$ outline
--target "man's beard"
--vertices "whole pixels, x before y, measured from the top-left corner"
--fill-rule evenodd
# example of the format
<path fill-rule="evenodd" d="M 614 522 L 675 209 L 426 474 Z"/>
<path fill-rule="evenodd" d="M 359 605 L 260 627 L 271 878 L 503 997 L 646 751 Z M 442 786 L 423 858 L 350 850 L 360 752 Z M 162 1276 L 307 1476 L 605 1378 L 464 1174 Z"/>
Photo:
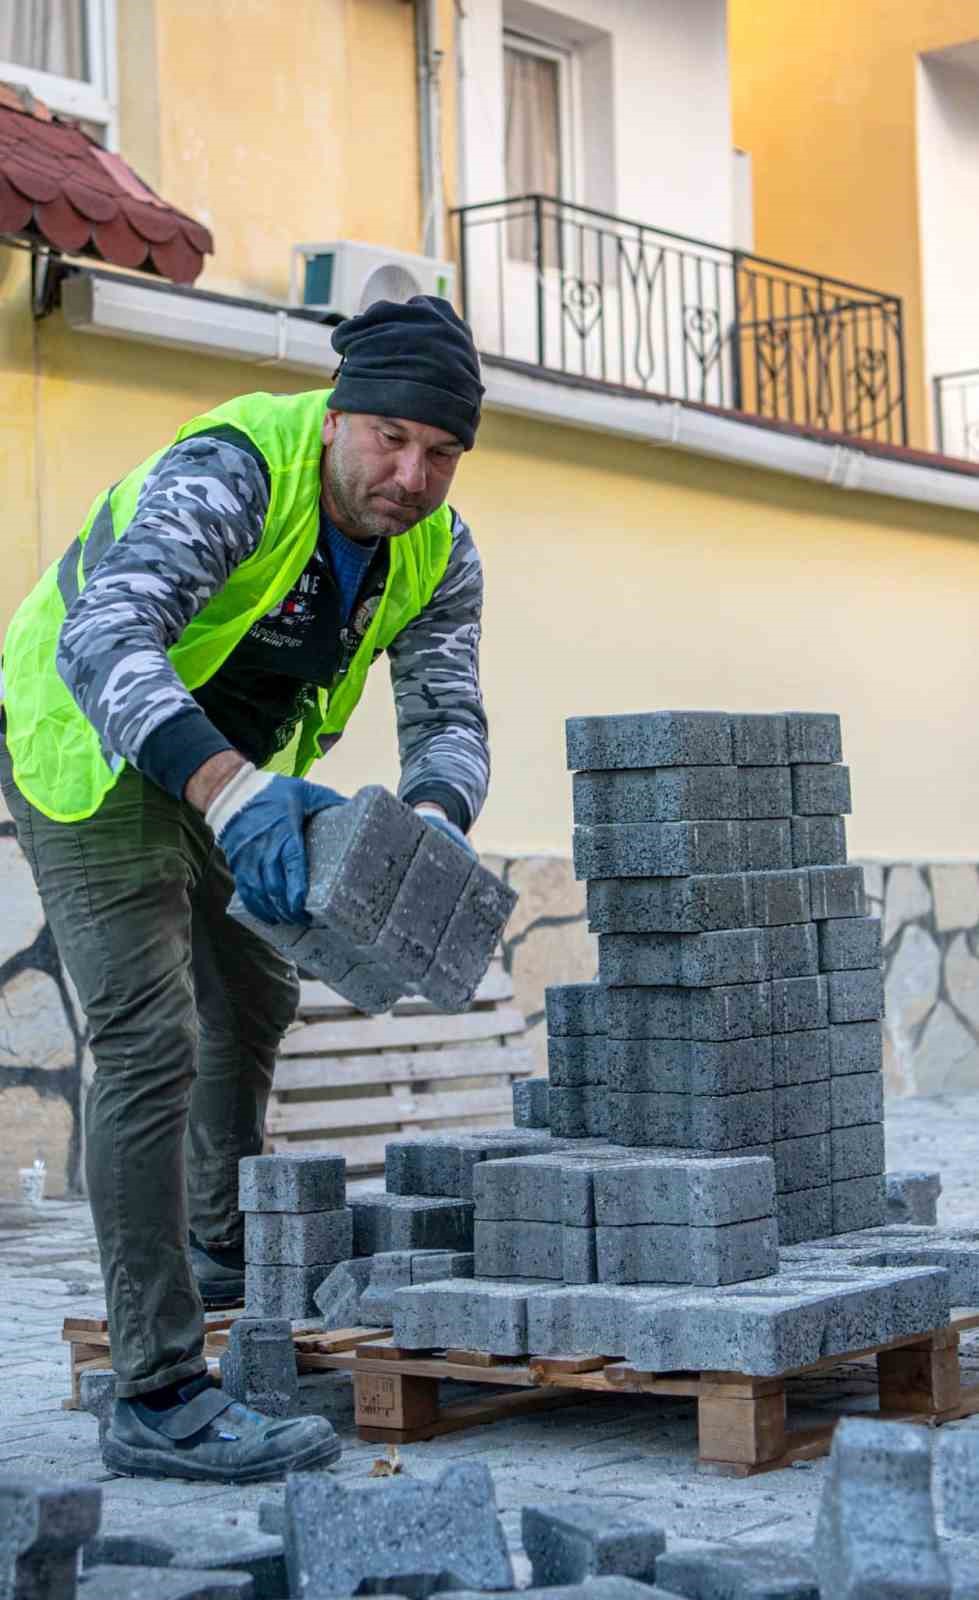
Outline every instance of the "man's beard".
<path fill-rule="evenodd" d="M 356 469 L 347 464 L 342 424 L 325 455 L 325 475 L 333 505 L 338 517 L 359 535 L 371 539 L 396 537 L 405 532 L 418 521 L 422 513 L 416 505 L 404 507 L 404 521 L 392 530 L 391 518 L 396 515 L 393 506 L 386 515 L 372 508 L 369 495 L 357 482 Z"/>

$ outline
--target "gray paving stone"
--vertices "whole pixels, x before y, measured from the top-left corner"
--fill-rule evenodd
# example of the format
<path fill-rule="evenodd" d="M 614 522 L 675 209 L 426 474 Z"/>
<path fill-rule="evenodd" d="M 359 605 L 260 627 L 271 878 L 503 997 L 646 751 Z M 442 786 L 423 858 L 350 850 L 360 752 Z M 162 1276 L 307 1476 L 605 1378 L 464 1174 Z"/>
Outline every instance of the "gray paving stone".
<path fill-rule="evenodd" d="M 866 915 L 866 898 L 862 868 L 858 866 L 832 865 L 812 865 L 809 870 L 811 916 L 816 920 Z"/>
<path fill-rule="evenodd" d="M 474 1266 L 476 1278 L 507 1279 L 522 1278 L 564 1281 L 564 1228 L 561 1222 L 488 1220 L 476 1222 L 474 1230 Z M 595 1281 L 598 1274 L 594 1271 L 583 1281 Z M 590 1234 L 594 1230 L 574 1230 Z"/>
<path fill-rule="evenodd" d="M 477 863 L 468 879 L 436 948 L 430 967 L 418 984 L 419 991 L 438 1008 L 452 1012 L 466 1010 L 488 968 L 518 898 L 515 892 L 484 867 Z"/>
<path fill-rule="evenodd" d="M 115 1390 L 117 1375 L 113 1370 L 82 1372 L 79 1379 L 79 1397 L 80 1409 L 94 1416 L 97 1420 L 99 1443 L 101 1448 L 111 1416 L 115 1398 Z"/>
<path fill-rule="evenodd" d="M 740 807 L 737 815 L 746 820 L 790 817 L 792 812 L 792 795 L 790 769 L 786 766 L 762 766 L 743 766 L 738 771 L 738 780 Z"/>
<path fill-rule="evenodd" d="M 661 711 L 657 712 L 569 718 L 566 723 L 567 763 L 570 770 L 674 766 L 731 765 L 732 761 L 731 723 L 727 714 L 707 712 Z"/>
<path fill-rule="evenodd" d="M 451 1197 L 366 1192 L 353 1195 L 351 1199 L 353 1218 L 353 1247 L 355 1255 L 372 1255 L 378 1252 L 421 1249 L 472 1250 L 473 1202 Z"/>
<path fill-rule="evenodd" d="M 650 1588 L 647 1584 L 626 1577 L 607 1576 L 589 1579 L 585 1584 L 553 1586 L 507 1591 L 498 1600 L 677 1600 L 674 1596 L 658 1586 Z M 455 1591 L 455 1600 L 482 1600 L 485 1591 Z"/>
<path fill-rule="evenodd" d="M 599 934 L 599 970 L 602 981 L 611 986 L 657 985 L 701 987 L 762 982 L 769 976 L 768 929 L 739 929 L 688 935 L 661 933 L 631 934 Z"/>
<path fill-rule="evenodd" d="M 775 1088 L 799 1084 L 828 1080 L 830 1076 L 832 1030 L 828 1028 L 814 1028 L 801 1031 L 775 1034 L 772 1039 L 772 1077 Z"/>
<path fill-rule="evenodd" d="M 680 822 L 594 825 L 590 827 L 575 826 L 573 837 L 573 857 L 575 876 L 579 879 L 599 878 L 675 876 L 736 872 L 742 867 L 744 854 L 743 827 L 758 825 L 735 822 Z"/>
<path fill-rule="evenodd" d="M 810 1174 L 809 1186 L 788 1191 L 780 1190 L 777 1197 L 777 1216 L 780 1247 L 789 1246 L 820 1237 L 832 1229 L 832 1190 L 828 1182 L 816 1187 L 810 1186 L 823 1174 L 820 1169 Z"/>
<path fill-rule="evenodd" d="M 833 1076 L 855 1073 L 881 1072 L 882 1066 L 882 1031 L 879 1021 L 873 1021 L 835 1025 L 830 1027 L 830 1069 Z"/>
<path fill-rule="evenodd" d="M 775 1141 L 790 1140 L 827 1133 L 832 1125 L 830 1084 L 828 1080 L 811 1082 L 774 1089 L 773 1096 L 774 1132 Z"/>
<path fill-rule="evenodd" d="M 474 1199 L 476 1221 L 495 1220 L 518 1221 L 522 1219 L 564 1223 L 572 1227 L 592 1227 L 595 1222 L 594 1184 L 597 1174 L 609 1169 L 624 1169 L 630 1174 L 647 1160 L 643 1152 L 607 1145 L 577 1153 L 573 1147 L 552 1154 L 483 1163 L 474 1174 Z"/>
<path fill-rule="evenodd" d="M 589 927 L 596 933 L 660 932 L 686 934 L 752 926 L 760 921 L 754 914 L 749 875 L 742 873 L 719 873 L 678 877 L 599 878 L 588 881 L 586 893 Z"/>
<path fill-rule="evenodd" d="M 239 1163 L 239 1208 L 245 1212 L 336 1212 L 345 1206 L 345 1159 L 341 1156 L 312 1154 L 249 1156 Z"/>
<path fill-rule="evenodd" d="M 625 1349 L 627 1319 L 633 1305 L 638 1303 L 647 1307 L 675 1297 L 677 1290 L 671 1286 L 620 1286 L 604 1284 L 541 1289 L 526 1300 L 528 1349 L 538 1355 L 601 1355 L 622 1357 Z"/>
<path fill-rule="evenodd" d="M 102 1565 L 115 1565 L 161 1567 L 170 1565 L 175 1554 L 174 1546 L 160 1538 L 135 1532 L 123 1534 L 98 1534 L 85 1544 L 81 1551 L 82 1569 Z"/>
<path fill-rule="evenodd" d="M 720 1157 L 704 1161 L 695 1160 L 685 1164 L 689 1202 L 689 1219 L 692 1226 L 698 1228 L 716 1227 L 772 1216 L 775 1210 L 775 1169 L 769 1157 L 732 1159 Z M 636 1174 L 638 1187 L 645 1174 Z M 596 1215 L 602 1211 L 596 1199 Z"/>
<path fill-rule="evenodd" d="M 178 1570 L 190 1568 L 201 1575 L 229 1571 L 249 1576 L 253 1585 L 254 1600 L 287 1600 L 288 1590 L 282 1538 L 263 1531 L 251 1533 L 242 1528 L 228 1530 L 221 1527 L 192 1525 L 177 1518 L 167 1521 L 167 1542 L 135 1534 L 98 1536 L 83 1549 L 83 1569 L 98 1566 L 166 1567 Z M 138 1597 L 138 1587 L 133 1590 L 134 1597 Z"/>
<path fill-rule="evenodd" d="M 832 1100 L 832 1122 L 834 1129 L 883 1121 L 883 1078 L 880 1072 L 844 1075 L 832 1079 L 830 1087 Z"/>
<path fill-rule="evenodd" d="M 346 1489 L 325 1473 L 295 1473 L 288 1476 L 285 1497 L 285 1551 L 291 1591 L 296 1595 L 364 1592 L 365 1586 L 411 1582 L 413 1594 L 429 1594 L 446 1587 L 501 1590 L 513 1585 L 513 1571 L 496 1505 L 492 1478 L 485 1465 L 464 1461 L 450 1466 L 432 1483 L 404 1476 Z"/>
<path fill-rule="evenodd" d="M 466 850 L 437 830 L 426 826 L 375 941 L 379 957 L 391 963 L 407 990 L 414 986 L 427 987 L 426 980 L 454 913 L 465 893 L 474 871 L 472 858 Z"/>
<path fill-rule="evenodd" d="M 708 1041 L 722 1041 L 745 1037 L 770 1035 L 772 1031 L 772 985 L 764 983 L 694 989 L 629 986 L 608 990 L 609 1037 L 632 1038 L 697 1039 Z"/>
<path fill-rule="evenodd" d="M 405 985 L 389 966 L 378 961 L 368 946 L 359 946 L 327 927 L 286 924 L 269 925 L 252 916 L 235 893 L 229 904 L 227 913 L 244 927 L 271 945 L 310 976 L 327 983 L 358 1009 L 368 1014 L 379 1014 L 390 1009 L 405 992 Z"/>
<path fill-rule="evenodd" d="M 749 713 L 731 715 L 732 752 L 735 763 L 740 766 L 771 766 L 788 763 L 787 721 L 783 713 Z"/>
<path fill-rule="evenodd" d="M 255 1589 L 252 1577 L 248 1572 L 198 1570 L 179 1568 L 172 1565 L 164 1568 L 140 1566 L 107 1565 L 88 1569 L 82 1589 L 85 1600 L 132 1600 L 135 1595 L 141 1600 L 253 1600 Z"/>
<path fill-rule="evenodd" d="M 820 1600 L 819 1586 L 811 1554 L 801 1547 L 782 1544 L 749 1545 L 729 1543 L 696 1545 L 665 1552 L 657 1564 L 657 1575 L 665 1587 L 689 1600 Z"/>
<path fill-rule="evenodd" d="M 221 1385 L 234 1399 L 256 1410 L 273 1416 L 286 1417 L 298 1414 L 298 1375 L 295 1350 L 289 1321 L 284 1319 L 258 1319 L 245 1316 L 234 1321 L 229 1329 L 228 1343 L 220 1358 Z"/>
<path fill-rule="evenodd" d="M 80 1548 L 99 1531 L 103 1491 L 97 1486 L 24 1476 L 12 1476 L 0 1478 L 0 1594 L 7 1600 L 73 1600 Z"/>
<path fill-rule="evenodd" d="M 816 764 L 796 763 L 791 768 L 794 813 L 802 815 L 827 816 L 848 814 L 852 809 L 851 798 L 850 771 L 848 767 L 840 764 Z"/>
<path fill-rule="evenodd" d="M 935 1225 L 937 1219 L 937 1202 L 942 1190 L 941 1174 L 936 1171 L 902 1171 L 886 1173 L 886 1206 L 888 1222 Z"/>
<path fill-rule="evenodd" d="M 562 1148 L 562 1142 L 544 1131 L 514 1128 L 484 1130 L 467 1134 L 439 1133 L 389 1140 L 386 1145 L 385 1166 L 386 1189 L 390 1194 L 472 1200 L 474 1168 L 483 1160 L 546 1152 Z"/>
<path fill-rule="evenodd" d="M 663 1529 L 639 1509 L 582 1504 L 578 1499 L 570 1503 L 523 1506 L 521 1520 L 522 1544 L 531 1562 L 533 1583 L 549 1588 L 557 1585 L 582 1583 L 603 1576 L 628 1577 L 647 1584 L 655 1583 L 657 1558 L 667 1546 Z"/>
<path fill-rule="evenodd" d="M 741 1282 L 774 1274 L 778 1269 L 778 1231 L 774 1216 L 717 1227 L 678 1227 L 674 1225 L 644 1225 L 596 1229 L 596 1238 L 599 1281 L 618 1284 L 647 1283 L 690 1283 L 707 1286 Z"/>
<path fill-rule="evenodd" d="M 473 1278 L 474 1257 L 472 1252 L 457 1252 L 442 1250 L 403 1250 L 380 1253 L 366 1259 L 370 1262 L 370 1276 L 360 1301 L 359 1310 L 363 1321 L 372 1326 L 386 1326 L 390 1324 L 394 1291 L 403 1287 L 451 1278 Z"/>
<path fill-rule="evenodd" d="M 791 820 L 792 850 L 792 864 L 797 867 L 840 866 L 846 864 L 847 856 L 845 826 L 841 817 L 831 816 L 796 816 Z"/>
<path fill-rule="evenodd" d="M 743 823 L 741 867 L 750 873 L 774 870 L 788 870 L 794 866 L 791 826 L 789 819 L 769 819 L 765 820 L 748 820 Z"/>
<path fill-rule="evenodd" d="M 861 1418 L 843 1418 L 834 1433 L 813 1546 L 813 1556 L 824 1594 L 849 1600 L 877 1597 L 881 1600 L 949 1600 L 951 1589 L 949 1570 L 937 1537 L 931 1487 L 931 1442 L 925 1431 L 909 1424 L 884 1423 Z"/>
<path fill-rule="evenodd" d="M 881 923 L 878 917 L 847 917 L 826 919 L 818 923 L 819 939 L 819 966 L 822 971 L 865 969 L 879 966 L 881 958 Z"/>
<path fill-rule="evenodd" d="M 859 1125 L 833 1128 L 830 1135 L 832 1170 L 834 1183 L 880 1175 L 885 1171 L 884 1129 L 880 1122 Z M 872 1222 L 854 1226 L 874 1226 Z"/>
<path fill-rule="evenodd" d="M 292 1320 L 317 1316 L 315 1293 L 330 1270 L 330 1265 L 297 1266 L 253 1263 L 245 1263 L 245 1309 L 248 1316 L 255 1319 L 282 1318 Z"/>
<path fill-rule="evenodd" d="M 549 1093 L 549 1112 L 551 1127 L 554 1134 L 563 1138 L 603 1138 L 611 1135 L 610 1110 L 605 1086 L 586 1085 L 576 1088 L 553 1086 Z"/>
<path fill-rule="evenodd" d="M 333 1211 L 291 1213 L 280 1212 L 245 1212 L 245 1259 L 257 1263 L 300 1265 L 332 1264 L 352 1256 L 353 1219 L 349 1208 Z"/>
<path fill-rule="evenodd" d="M 453 1347 L 482 1350 L 500 1355 L 515 1356 L 528 1354 L 527 1308 L 530 1297 L 553 1284 L 542 1282 L 491 1280 L 469 1282 L 459 1279 L 401 1289 L 394 1294 L 392 1305 L 393 1343 L 408 1348 Z"/>
<path fill-rule="evenodd" d="M 551 985 L 545 989 L 545 1002 L 548 1035 L 555 1036 L 605 1035 L 608 1030 L 608 1010 L 607 993 L 604 984 L 594 983 Z"/>
<path fill-rule="evenodd" d="M 701 766 L 579 771 L 574 774 L 572 784 L 574 821 L 579 825 L 610 823 L 628 824 L 647 821 L 737 820 L 741 816 L 738 772 L 736 766 Z M 783 814 L 778 812 L 764 812 L 766 816 Z"/>
<path fill-rule="evenodd" d="M 775 1140 L 771 1147 L 777 1191 L 779 1195 L 828 1185 L 832 1180 L 831 1138 L 828 1131 L 818 1134 Z"/>
<path fill-rule="evenodd" d="M 851 1230 L 848 1237 L 822 1238 L 815 1243 L 823 1261 L 843 1261 L 860 1271 L 885 1268 L 940 1269 L 944 1272 L 951 1305 L 971 1305 L 979 1302 L 979 1234 L 976 1230 L 876 1223 L 860 1231 Z"/>
<path fill-rule="evenodd" d="M 779 871 L 755 872 L 746 874 L 752 914 L 747 925 L 770 928 L 806 922 L 810 915 L 810 898 L 809 877 L 807 869 L 790 869 Z"/>
<path fill-rule="evenodd" d="M 370 1281 L 372 1258 L 364 1257 L 341 1262 L 328 1271 L 313 1293 L 315 1313 L 323 1319 L 327 1330 L 347 1328 L 370 1322 L 362 1307 L 362 1298 Z"/>
<path fill-rule="evenodd" d="M 710 1096 L 690 1096 L 655 1093 L 608 1092 L 609 1136 L 618 1143 L 628 1145 L 673 1145 L 710 1151 L 730 1151 L 741 1147 L 769 1142 L 773 1136 L 773 1090 L 764 1090 L 732 1095 Z"/>
<path fill-rule="evenodd" d="M 772 1040 L 770 1036 L 722 1041 L 709 1041 L 678 1039 L 608 1039 L 607 1044 L 607 1084 L 610 1089 L 705 1094 L 724 1094 L 771 1087 L 773 1083 Z"/>
<path fill-rule="evenodd" d="M 427 830 L 423 820 L 380 786 L 367 786 L 343 806 L 319 813 L 312 819 L 305 833 L 311 880 L 305 907 L 311 919 L 361 946 L 375 942 L 401 886 L 404 875 Z"/>
<path fill-rule="evenodd" d="M 939 1493 L 944 1525 L 951 1532 L 979 1535 L 979 1430 L 971 1426 L 944 1428 L 936 1433 L 933 1446 L 934 1483 Z"/>
<path fill-rule="evenodd" d="M 819 955 L 817 935 L 817 925 L 810 922 L 773 927 L 768 930 L 770 976 L 774 979 L 784 979 L 815 975 L 819 970 Z"/>
<path fill-rule="evenodd" d="M 829 1001 L 828 980 L 823 975 L 775 980 L 771 984 L 772 998 L 772 1033 L 793 1033 L 827 1026 L 829 1019 Z"/>
<path fill-rule="evenodd" d="M 886 1194 L 883 1176 L 873 1175 L 842 1181 L 834 1181 L 832 1185 L 833 1233 L 843 1234 L 875 1226 L 882 1222 L 886 1214 Z"/>
<path fill-rule="evenodd" d="M 516 1127 L 536 1129 L 549 1129 L 548 1091 L 548 1079 L 541 1077 L 514 1079 L 512 1087 L 513 1120 Z"/>
<path fill-rule="evenodd" d="M 830 713 L 790 712 L 786 714 L 788 759 L 790 763 L 838 762 L 842 760 L 842 747 L 840 717 Z"/>
<path fill-rule="evenodd" d="M 552 1088 L 603 1085 L 607 1080 L 607 1041 L 603 1035 L 548 1036 L 548 1078 Z"/>
<path fill-rule="evenodd" d="M 829 1016 L 832 1023 L 843 1024 L 880 1019 L 883 1015 L 884 1006 L 883 980 L 878 966 L 869 969 L 830 972 L 827 977 L 829 997 Z"/>

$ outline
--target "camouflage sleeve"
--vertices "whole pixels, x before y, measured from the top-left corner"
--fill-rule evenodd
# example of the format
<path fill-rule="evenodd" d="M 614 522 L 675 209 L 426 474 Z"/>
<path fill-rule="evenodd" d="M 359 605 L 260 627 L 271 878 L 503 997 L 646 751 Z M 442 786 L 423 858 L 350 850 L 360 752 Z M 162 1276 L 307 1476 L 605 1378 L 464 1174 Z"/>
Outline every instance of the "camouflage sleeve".
<path fill-rule="evenodd" d="M 155 731 L 174 718 L 175 736 L 197 762 L 228 745 L 196 705 L 165 654 L 237 566 L 254 552 L 260 540 L 268 503 L 267 476 L 258 458 L 227 439 L 201 434 L 175 445 L 160 458 L 143 484 L 132 521 L 119 539 L 108 543 L 61 626 L 56 666 L 68 689 L 98 733 L 105 758 L 115 767 L 121 758 L 141 768 L 141 753 Z M 171 783 L 146 766 L 147 774 L 170 789 Z"/>
<path fill-rule="evenodd" d="M 410 804 L 426 799 L 439 803 L 459 826 L 467 830 L 477 818 L 485 799 L 489 776 L 488 733 L 479 680 L 479 649 L 483 587 L 481 561 L 467 525 L 456 514 L 448 568 L 425 609 L 398 636 L 388 649 L 395 701 L 402 772 L 398 795 Z"/>

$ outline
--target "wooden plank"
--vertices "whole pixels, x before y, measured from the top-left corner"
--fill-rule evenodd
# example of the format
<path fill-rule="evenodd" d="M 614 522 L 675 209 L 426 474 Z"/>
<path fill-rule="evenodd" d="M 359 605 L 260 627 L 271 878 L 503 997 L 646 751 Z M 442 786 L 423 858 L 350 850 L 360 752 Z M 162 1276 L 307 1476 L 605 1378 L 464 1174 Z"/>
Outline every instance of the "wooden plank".
<path fill-rule="evenodd" d="M 408 1126 L 446 1119 L 457 1120 L 473 1115 L 503 1114 L 512 1108 L 512 1094 L 509 1087 L 487 1090 L 466 1090 L 454 1093 L 418 1095 L 386 1095 L 355 1100 L 331 1099 L 295 1102 L 276 1101 L 269 1106 L 266 1121 L 266 1132 L 271 1136 L 320 1130 L 353 1130 L 394 1124 Z"/>
<path fill-rule="evenodd" d="M 558 1377 L 603 1371 L 609 1358 L 603 1357 L 570 1357 L 551 1356 L 549 1357 L 531 1357 L 529 1363 L 531 1373 L 537 1383 L 548 1384 Z"/>
<path fill-rule="evenodd" d="M 502 1007 L 488 1011 L 475 1011 L 452 1015 L 436 1013 L 409 1017 L 390 1015 L 376 1017 L 356 1016 L 348 1020 L 311 1024 L 287 1033 L 280 1047 L 280 1055 L 305 1055 L 319 1051 L 330 1053 L 422 1045 L 445 1044 L 504 1037 L 525 1032 L 526 1026 L 522 1013 L 515 1007 Z"/>
<path fill-rule="evenodd" d="M 387 1051 L 361 1055 L 301 1057 L 279 1060 L 276 1065 L 273 1092 L 308 1089 L 334 1090 L 371 1084 L 405 1083 L 468 1077 L 520 1075 L 533 1073 L 535 1060 L 529 1046 L 508 1043 L 415 1051 Z"/>
<path fill-rule="evenodd" d="M 960 1371 L 956 1332 L 953 1343 L 941 1342 L 928 1347 L 882 1351 L 877 1357 L 880 1411 L 888 1413 L 910 1411 L 928 1414 L 941 1413 L 955 1408 L 961 1399 Z"/>
<path fill-rule="evenodd" d="M 530 1388 L 536 1387 L 528 1367 L 521 1365 L 483 1367 L 449 1363 L 444 1358 L 434 1357 L 364 1358 L 359 1351 L 351 1354 L 311 1355 L 302 1357 L 306 1371 L 345 1370 L 356 1373 L 363 1372 L 388 1373 L 402 1371 L 408 1375 L 484 1383 L 503 1387 Z"/>
<path fill-rule="evenodd" d="M 429 1424 L 402 1431 L 371 1426 L 358 1427 L 358 1436 L 365 1441 L 390 1444 L 405 1444 L 428 1439 L 476 1426 L 490 1424 L 511 1416 L 584 1402 L 588 1396 L 574 1391 L 541 1388 L 491 1398 L 460 1403 L 441 1409 L 437 1418 Z"/>
<path fill-rule="evenodd" d="M 784 1383 L 778 1386 L 777 1392 L 746 1396 L 733 1390 L 733 1385 L 703 1385 L 698 1401 L 698 1455 L 714 1462 L 755 1465 L 773 1460 L 784 1454 L 786 1446 L 785 1419 L 786 1412 Z"/>
<path fill-rule="evenodd" d="M 375 1427 L 401 1432 L 410 1431 L 414 1432 L 436 1420 L 439 1412 L 438 1383 L 435 1379 L 391 1371 L 382 1371 L 377 1373 L 357 1371 L 354 1376 L 355 1425 Z"/>
<path fill-rule="evenodd" d="M 313 1136 L 290 1139 L 283 1136 L 270 1138 L 272 1153 L 327 1152 L 345 1157 L 347 1174 L 383 1171 L 387 1141 L 396 1133 L 348 1138 L 336 1138 L 326 1132 L 319 1138 Z"/>

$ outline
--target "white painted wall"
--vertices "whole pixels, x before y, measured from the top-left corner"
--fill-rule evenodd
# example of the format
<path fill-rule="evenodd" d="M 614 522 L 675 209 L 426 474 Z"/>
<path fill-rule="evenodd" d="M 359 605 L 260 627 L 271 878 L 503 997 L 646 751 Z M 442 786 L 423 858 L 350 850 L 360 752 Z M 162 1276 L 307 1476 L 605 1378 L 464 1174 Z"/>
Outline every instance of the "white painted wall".
<path fill-rule="evenodd" d="M 979 267 L 979 44 L 969 44 L 920 58 L 918 69 L 918 147 L 920 242 L 922 261 L 926 374 L 930 385 L 934 375 L 979 367 L 979 295 L 975 292 Z M 945 449 L 963 453 L 957 436 L 961 415 L 956 401 L 947 413 Z M 979 423 L 979 388 L 977 384 L 967 399 L 967 418 Z"/>
<path fill-rule="evenodd" d="M 625 217 L 720 244 L 732 242 L 733 211 L 729 90 L 724 0 L 538 0 L 470 0 L 462 24 L 462 98 L 464 170 L 460 175 L 461 204 L 495 200 L 504 197 L 502 29 L 517 26 L 579 51 L 584 105 L 584 179 L 578 200 Z"/>

